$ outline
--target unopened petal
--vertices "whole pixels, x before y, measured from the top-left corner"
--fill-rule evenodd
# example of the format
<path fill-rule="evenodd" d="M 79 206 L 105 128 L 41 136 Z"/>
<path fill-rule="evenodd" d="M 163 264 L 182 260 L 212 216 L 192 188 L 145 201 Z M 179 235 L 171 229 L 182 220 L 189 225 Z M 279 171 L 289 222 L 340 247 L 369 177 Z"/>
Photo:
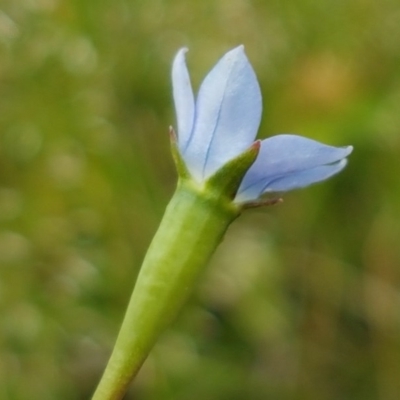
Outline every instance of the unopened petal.
<path fill-rule="evenodd" d="M 228 161 L 248 148 L 254 140 L 260 123 L 262 107 L 260 89 L 254 72 L 244 52 L 243 46 L 239 46 L 225 54 L 205 78 L 201 86 L 196 104 L 194 130 L 184 154 L 188 167 L 195 178 L 202 180 L 209 176 Z"/>
<path fill-rule="evenodd" d="M 185 58 L 186 48 L 182 48 L 178 52 L 173 62 L 172 72 L 173 94 L 177 119 L 178 133 L 178 141 L 181 151 L 187 146 L 193 127 L 195 108 L 194 98 L 189 74 L 187 68 Z"/>
<path fill-rule="evenodd" d="M 271 183 L 286 177 L 291 177 L 291 179 L 296 175 L 321 166 L 334 167 L 327 164 L 334 164 L 348 156 L 352 150 L 352 146 L 342 147 L 336 147 L 328 146 L 313 140 L 294 135 L 278 135 L 262 141 L 262 144 L 259 156 L 246 175 L 238 192 L 238 199 L 243 200 L 250 200 L 257 199 L 265 190 L 272 191 L 279 191 L 275 188 L 270 190 Z M 280 191 L 292 190 L 288 184 L 288 188 L 280 189 Z M 301 186 L 295 186 L 292 188 L 306 186 L 311 183 L 306 183 Z M 321 170 L 325 171 L 325 167 Z"/>

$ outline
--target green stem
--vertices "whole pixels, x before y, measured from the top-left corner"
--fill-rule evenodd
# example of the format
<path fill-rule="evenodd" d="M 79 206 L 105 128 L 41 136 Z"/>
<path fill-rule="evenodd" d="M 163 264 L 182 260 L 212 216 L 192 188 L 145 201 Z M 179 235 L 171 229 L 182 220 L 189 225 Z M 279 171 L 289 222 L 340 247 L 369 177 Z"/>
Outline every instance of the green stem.
<path fill-rule="evenodd" d="M 117 400 L 123 397 L 129 384 L 140 368 L 158 337 L 176 316 L 192 289 L 198 276 L 221 241 L 228 226 L 239 215 L 239 209 L 229 201 L 209 192 L 205 193 L 192 186 L 189 181 L 180 182 L 167 208 L 160 226 L 150 246 L 142 266 L 111 357 L 92 400 Z"/>

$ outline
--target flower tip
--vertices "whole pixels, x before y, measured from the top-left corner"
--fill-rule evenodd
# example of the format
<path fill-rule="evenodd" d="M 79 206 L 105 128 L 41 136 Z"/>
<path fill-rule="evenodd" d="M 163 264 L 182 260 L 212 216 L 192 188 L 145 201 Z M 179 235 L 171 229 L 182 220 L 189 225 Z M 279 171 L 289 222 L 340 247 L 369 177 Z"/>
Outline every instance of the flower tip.
<path fill-rule="evenodd" d="M 251 148 L 257 151 L 259 151 L 261 147 L 261 140 L 257 139 L 259 140 L 256 140 L 251 146 Z"/>
<path fill-rule="evenodd" d="M 177 136 L 175 131 L 173 127 L 171 126 L 169 126 L 169 132 L 170 140 L 174 142 L 177 142 Z"/>
<path fill-rule="evenodd" d="M 173 68 L 179 68 L 181 64 L 185 64 L 186 62 L 186 56 L 185 56 L 189 49 L 186 47 L 181 47 L 177 52 L 174 58 L 173 64 Z"/>
<path fill-rule="evenodd" d="M 227 54 L 231 54 L 244 55 L 245 53 L 245 48 L 243 44 L 241 44 L 237 46 L 229 51 Z"/>
<path fill-rule="evenodd" d="M 186 53 L 190 50 L 186 47 L 181 47 L 177 52 L 174 59 L 176 61 L 182 59 L 183 59 L 184 61 Z"/>
<path fill-rule="evenodd" d="M 354 147 L 351 145 L 350 145 L 346 147 L 346 156 L 350 155 L 353 151 Z"/>
<path fill-rule="evenodd" d="M 337 163 L 338 171 L 339 172 L 343 169 L 345 168 L 348 163 L 348 159 L 346 158 L 345 158 L 341 160 Z"/>

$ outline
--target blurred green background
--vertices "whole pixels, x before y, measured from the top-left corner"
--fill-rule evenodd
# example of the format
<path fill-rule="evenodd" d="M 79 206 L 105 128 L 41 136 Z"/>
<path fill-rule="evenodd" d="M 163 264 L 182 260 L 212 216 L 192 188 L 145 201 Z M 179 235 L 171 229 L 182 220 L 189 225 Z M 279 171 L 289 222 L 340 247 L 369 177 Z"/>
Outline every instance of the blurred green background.
<path fill-rule="evenodd" d="M 242 42 L 260 80 L 265 103 L 260 138 L 288 131 L 335 145 L 355 145 L 347 170 L 328 182 L 286 195 L 283 205 L 248 211 L 234 223 L 191 299 L 174 325 L 163 335 L 128 394 L 127 399 L 153 400 L 400 399 L 400 3 L 396 0 L 204 0 L 199 2 L 178 0 L 0 0 L 0 400 L 89 399 L 110 354 L 138 269 L 177 182 L 169 151 L 168 126 L 175 123 L 170 80 L 171 60 L 180 46 L 189 46 L 188 61 L 195 89 L 210 68 L 224 52 Z"/>

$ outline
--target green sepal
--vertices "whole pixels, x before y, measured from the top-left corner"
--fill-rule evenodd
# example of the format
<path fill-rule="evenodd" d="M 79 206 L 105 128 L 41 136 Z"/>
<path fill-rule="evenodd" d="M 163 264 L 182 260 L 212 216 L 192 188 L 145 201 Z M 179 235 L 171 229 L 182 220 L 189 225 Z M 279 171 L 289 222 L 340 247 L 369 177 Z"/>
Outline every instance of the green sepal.
<path fill-rule="evenodd" d="M 260 149 L 261 141 L 257 140 L 245 151 L 235 158 L 231 160 L 224 165 L 209 178 L 205 181 L 205 191 L 209 190 L 219 197 L 224 197 L 230 200 L 234 199 L 242 181 L 245 175 L 256 159 Z"/>
<path fill-rule="evenodd" d="M 274 198 L 257 199 L 259 200 L 248 201 L 241 203 L 237 204 L 243 209 L 259 208 L 262 207 L 266 206 L 270 206 L 282 203 L 283 199 L 279 197 L 272 197 Z"/>
<path fill-rule="evenodd" d="M 172 126 L 171 125 L 169 129 L 170 139 L 171 151 L 174 162 L 179 178 L 183 180 L 189 179 L 192 177 L 191 176 L 186 166 L 186 164 L 179 150 L 177 138 L 177 136 Z"/>

